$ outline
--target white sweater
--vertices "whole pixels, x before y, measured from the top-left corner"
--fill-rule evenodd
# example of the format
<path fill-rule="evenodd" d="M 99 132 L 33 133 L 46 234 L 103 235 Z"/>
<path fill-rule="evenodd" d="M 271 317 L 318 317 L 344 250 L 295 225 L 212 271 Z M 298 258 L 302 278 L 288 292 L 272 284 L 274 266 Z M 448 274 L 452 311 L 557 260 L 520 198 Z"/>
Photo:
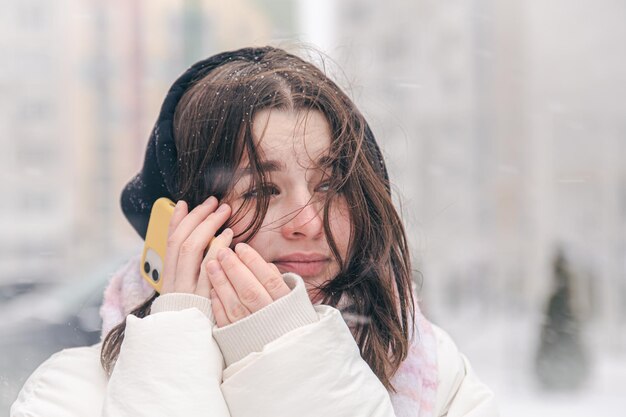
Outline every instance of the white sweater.
<path fill-rule="evenodd" d="M 109 379 L 100 364 L 101 344 L 64 350 L 55 354 L 41 365 L 28 379 L 11 408 L 11 417 L 155 417 L 364 416 L 394 416 L 388 392 L 360 355 L 358 347 L 338 310 L 328 306 L 314 306 L 310 303 L 302 279 L 292 274 L 285 274 L 285 280 L 292 289 L 291 293 L 241 321 L 220 329 L 215 327 L 209 299 L 189 294 L 167 294 L 156 298 L 149 316 L 142 319 L 128 315 L 124 340 L 114 370 Z M 435 411 L 435 416 L 497 416 L 492 392 L 477 379 L 465 357 L 459 353 L 449 336 L 438 327 L 434 327 L 438 343 L 437 351 L 439 382 Z"/>

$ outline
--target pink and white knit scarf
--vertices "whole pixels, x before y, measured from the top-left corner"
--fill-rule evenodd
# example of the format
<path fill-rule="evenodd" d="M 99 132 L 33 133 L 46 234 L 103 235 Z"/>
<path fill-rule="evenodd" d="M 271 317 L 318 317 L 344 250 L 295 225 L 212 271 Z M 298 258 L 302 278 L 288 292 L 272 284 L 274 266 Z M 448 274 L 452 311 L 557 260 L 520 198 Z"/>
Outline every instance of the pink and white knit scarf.
<path fill-rule="evenodd" d="M 391 393 L 391 400 L 397 417 L 429 417 L 433 416 L 438 383 L 436 350 L 437 342 L 431 325 L 421 313 L 419 306 L 416 306 L 415 335 L 411 344 L 408 356 L 402 364 L 392 379 L 392 384 L 396 389 L 396 393 Z M 100 312 L 103 321 L 101 339 L 103 339 L 113 327 L 122 322 L 129 313 L 153 294 L 153 289 L 141 276 L 139 272 L 140 256 L 133 258 L 125 265 L 114 273 L 104 293 L 104 299 Z"/>

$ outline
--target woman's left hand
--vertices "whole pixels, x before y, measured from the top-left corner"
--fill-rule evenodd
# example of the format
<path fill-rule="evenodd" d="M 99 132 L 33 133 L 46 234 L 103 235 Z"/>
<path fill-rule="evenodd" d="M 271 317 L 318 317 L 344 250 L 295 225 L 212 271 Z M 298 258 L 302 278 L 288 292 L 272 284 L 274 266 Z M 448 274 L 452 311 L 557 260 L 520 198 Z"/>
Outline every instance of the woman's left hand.
<path fill-rule="evenodd" d="M 217 254 L 217 260 L 211 260 L 204 266 L 212 286 L 210 294 L 213 313 L 219 328 L 238 321 L 270 304 L 275 300 L 282 297 L 291 291 L 285 283 L 279 270 L 274 264 L 266 262 L 256 250 L 244 243 L 237 243 L 234 251 L 229 248 L 220 249 Z"/>

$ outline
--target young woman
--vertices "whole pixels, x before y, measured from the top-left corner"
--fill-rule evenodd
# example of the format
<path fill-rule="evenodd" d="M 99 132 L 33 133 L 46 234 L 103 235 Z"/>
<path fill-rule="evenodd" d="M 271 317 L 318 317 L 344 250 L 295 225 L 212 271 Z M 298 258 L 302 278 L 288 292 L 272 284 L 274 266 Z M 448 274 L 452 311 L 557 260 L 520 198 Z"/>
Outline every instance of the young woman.
<path fill-rule="evenodd" d="M 385 163 L 368 124 L 349 98 L 317 67 L 278 48 L 248 48 L 216 55 L 193 66 L 178 79 L 168 93 L 148 144 L 144 168 L 122 192 L 122 209 L 140 236 L 145 237 L 152 202 L 164 195 L 178 202 L 170 224 L 161 295 L 151 291 L 139 276 L 137 258 L 116 274 L 106 294 L 103 309 L 103 342 L 91 347 L 68 349 L 52 356 L 30 377 L 10 411 L 13 417 L 92 416 L 244 417 L 251 416 L 495 416 L 493 393 L 476 378 L 467 361 L 444 331 L 429 323 L 421 314 L 412 291 L 410 257 L 403 225 L 392 203 Z"/>

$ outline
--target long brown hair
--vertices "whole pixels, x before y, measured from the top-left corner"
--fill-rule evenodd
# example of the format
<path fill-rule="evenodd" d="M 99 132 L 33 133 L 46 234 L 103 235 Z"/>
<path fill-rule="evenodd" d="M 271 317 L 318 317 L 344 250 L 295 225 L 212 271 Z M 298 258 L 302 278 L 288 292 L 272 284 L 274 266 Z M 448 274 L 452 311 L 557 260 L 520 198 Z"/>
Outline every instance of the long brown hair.
<path fill-rule="evenodd" d="M 179 159 L 176 181 L 179 192 L 174 198 L 185 200 L 191 209 L 211 195 L 226 199 L 236 180 L 233 173 L 245 157 L 252 171 L 251 188 L 263 190 L 267 177 L 261 163 L 262 157 L 252 134 L 253 118 L 262 109 L 273 109 L 299 112 L 320 111 L 330 125 L 331 143 L 323 168 L 329 173 L 330 189 L 324 202 L 323 213 L 325 234 L 332 252 L 341 267 L 338 275 L 320 288 L 324 304 L 335 306 L 347 300 L 346 318 L 363 357 L 387 389 L 394 389 L 389 381 L 407 355 L 411 336 L 414 311 L 409 250 L 402 222 L 392 203 L 384 163 L 375 147 L 372 134 L 363 116 L 345 93 L 316 66 L 281 49 L 266 47 L 262 58 L 254 60 L 231 60 L 198 77 L 187 90 L 177 105 L 173 122 L 174 135 Z M 345 260 L 340 256 L 329 225 L 328 212 L 339 196 L 346 199 L 352 225 L 348 254 Z M 251 239 L 259 230 L 268 208 L 269 195 L 261 193 L 253 200 L 246 200 L 224 228 L 242 220 L 243 214 L 254 206 L 254 218 L 239 236 L 245 241 Z M 118 355 L 126 324 L 122 322 L 108 334 L 103 343 L 101 361 L 105 371 L 110 372 Z M 131 312 L 139 317 L 146 317 L 154 296 Z"/>

